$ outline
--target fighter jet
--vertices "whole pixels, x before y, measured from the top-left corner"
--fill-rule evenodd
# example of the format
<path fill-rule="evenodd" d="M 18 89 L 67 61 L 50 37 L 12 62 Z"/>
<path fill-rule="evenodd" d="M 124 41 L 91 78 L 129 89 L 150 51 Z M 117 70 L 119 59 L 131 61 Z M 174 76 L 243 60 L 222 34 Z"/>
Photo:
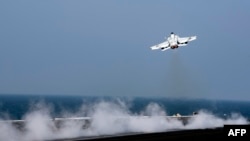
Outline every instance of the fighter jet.
<path fill-rule="evenodd" d="M 164 51 L 170 49 L 175 49 L 179 47 L 180 46 L 185 46 L 191 41 L 195 40 L 197 38 L 196 36 L 184 37 L 180 37 L 172 32 L 171 32 L 170 36 L 167 38 L 165 39 L 167 40 L 159 44 L 155 45 L 149 48 L 153 49 L 151 50 L 161 49 L 161 51 Z"/>

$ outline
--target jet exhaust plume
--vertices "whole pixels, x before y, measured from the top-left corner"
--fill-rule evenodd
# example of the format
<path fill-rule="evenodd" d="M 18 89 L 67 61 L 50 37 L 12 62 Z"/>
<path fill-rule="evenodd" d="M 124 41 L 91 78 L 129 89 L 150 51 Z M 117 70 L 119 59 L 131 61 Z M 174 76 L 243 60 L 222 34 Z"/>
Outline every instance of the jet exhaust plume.
<path fill-rule="evenodd" d="M 207 97 L 208 95 L 207 87 L 204 82 L 203 78 L 200 78 L 200 75 L 197 74 L 194 69 L 190 68 L 187 64 L 188 64 L 185 60 L 181 58 L 180 54 L 178 52 L 174 52 L 171 57 L 167 65 L 166 64 L 167 68 L 166 69 L 168 72 L 165 77 L 163 81 L 164 85 L 165 88 L 166 86 L 166 93 L 168 97 L 179 98 L 187 98 L 192 99 L 201 98 L 205 96 Z"/>
<path fill-rule="evenodd" d="M 23 141 L 44 140 L 48 140 L 64 138 L 70 138 L 82 136 L 88 136 L 109 135 L 121 133 L 141 132 L 146 133 L 175 130 L 190 129 L 211 128 L 221 126 L 225 124 L 247 124 L 248 122 L 246 118 L 238 114 L 234 113 L 229 117 L 225 119 L 215 116 L 214 114 L 204 110 L 200 110 L 197 115 L 189 119 L 188 123 L 186 124 L 176 118 L 170 118 L 166 119 L 167 114 L 162 106 L 156 103 L 151 103 L 146 106 L 145 109 L 137 113 L 133 113 L 130 111 L 127 103 L 120 100 L 118 102 L 102 101 L 87 106 L 83 104 L 79 111 L 75 113 L 65 112 L 68 117 L 76 117 L 80 115 L 86 115 L 88 120 L 69 120 L 66 119 L 62 121 L 56 120 L 52 117 L 51 106 L 47 107 L 46 104 L 39 104 L 38 108 L 34 109 L 26 114 L 23 118 L 25 124 L 19 128 L 13 125 L 14 124 L 5 120 L 0 120 L 0 140 L 11 141 L 17 141 L 15 140 Z"/>

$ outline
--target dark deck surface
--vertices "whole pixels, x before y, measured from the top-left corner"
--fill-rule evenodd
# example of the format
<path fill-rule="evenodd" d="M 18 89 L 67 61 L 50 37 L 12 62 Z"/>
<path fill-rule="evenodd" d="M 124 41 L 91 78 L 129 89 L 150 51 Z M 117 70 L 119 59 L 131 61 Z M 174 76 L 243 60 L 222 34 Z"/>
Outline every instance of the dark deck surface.
<path fill-rule="evenodd" d="M 141 133 L 124 135 L 110 136 L 90 137 L 89 138 L 83 137 L 75 138 L 71 139 L 67 139 L 55 140 L 58 141 L 162 141 L 180 139 L 190 140 L 191 139 L 208 139 L 206 138 L 213 139 L 222 139 L 223 137 L 225 138 L 224 134 L 223 133 L 223 128 L 217 128 L 213 129 L 199 129 L 191 130 L 173 131 L 169 132 L 149 133 Z"/>

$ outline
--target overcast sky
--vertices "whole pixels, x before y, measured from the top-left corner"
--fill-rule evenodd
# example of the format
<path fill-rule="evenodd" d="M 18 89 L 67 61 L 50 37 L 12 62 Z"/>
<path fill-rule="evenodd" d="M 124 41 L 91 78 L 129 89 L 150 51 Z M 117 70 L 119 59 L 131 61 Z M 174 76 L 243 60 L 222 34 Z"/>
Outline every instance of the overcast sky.
<path fill-rule="evenodd" d="M 108 96 L 182 97 L 192 98 L 227 99 L 250 100 L 250 47 L 249 43 L 250 23 L 250 1 L 222 0 L 213 0 L 209 1 L 193 0 L 186 1 L 182 0 L 168 1 L 160 0 L 156 1 L 134 0 L 126 1 L 108 0 L 104 1 L 88 0 L 81 1 L 77 0 L 65 0 L 17 1 L 0 1 L 0 94 L 54 94 Z M 174 50 L 168 50 L 164 52 L 157 50 L 152 51 L 149 47 L 164 41 L 164 37 L 169 36 L 170 32 L 174 32 L 182 37 L 197 35 L 197 40 L 190 42 L 187 46 Z"/>

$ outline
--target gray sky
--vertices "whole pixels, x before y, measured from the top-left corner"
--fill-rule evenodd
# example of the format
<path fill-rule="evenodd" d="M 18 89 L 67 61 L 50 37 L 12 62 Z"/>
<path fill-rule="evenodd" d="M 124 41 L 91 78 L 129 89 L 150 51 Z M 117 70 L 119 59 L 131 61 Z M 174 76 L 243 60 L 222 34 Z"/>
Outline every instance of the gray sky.
<path fill-rule="evenodd" d="M 68 94 L 91 95 L 132 96 L 175 97 L 250 100 L 250 48 L 249 44 L 250 20 L 250 1 L 221 0 L 203 1 L 199 0 L 151 1 L 140 0 L 134 1 L 118 1 L 114 0 L 100 1 L 91 0 L 75 1 L 54 0 L 36 1 L 0 1 L 0 94 Z M 197 40 L 190 42 L 188 46 L 164 52 L 151 50 L 150 46 L 163 42 L 165 37 L 173 31 L 181 37 L 197 35 Z"/>

